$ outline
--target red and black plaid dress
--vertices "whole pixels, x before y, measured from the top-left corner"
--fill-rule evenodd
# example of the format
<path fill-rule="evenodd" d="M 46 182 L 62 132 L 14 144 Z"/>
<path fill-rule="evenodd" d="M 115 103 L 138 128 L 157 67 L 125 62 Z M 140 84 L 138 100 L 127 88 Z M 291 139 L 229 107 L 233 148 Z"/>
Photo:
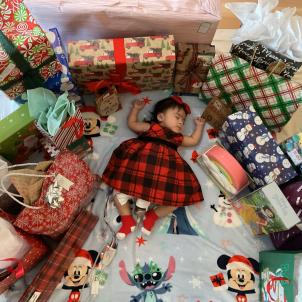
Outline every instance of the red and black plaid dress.
<path fill-rule="evenodd" d="M 202 201 L 203 197 L 200 185 L 195 175 L 188 164 L 180 155 L 177 151 L 177 147 L 181 145 L 183 139 L 183 135 L 174 132 L 155 123 L 152 123 L 150 129 L 137 138 L 131 139 L 124 142 L 114 151 L 110 160 L 103 174 L 103 179 L 105 183 L 122 193 L 160 205 L 181 207 L 193 204 Z"/>

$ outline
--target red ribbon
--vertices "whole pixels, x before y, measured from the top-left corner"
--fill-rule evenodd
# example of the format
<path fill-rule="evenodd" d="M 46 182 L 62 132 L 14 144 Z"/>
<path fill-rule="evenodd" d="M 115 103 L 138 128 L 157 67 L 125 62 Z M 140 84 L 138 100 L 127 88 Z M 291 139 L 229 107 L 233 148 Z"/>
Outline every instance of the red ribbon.
<path fill-rule="evenodd" d="M 190 114 L 191 112 L 189 105 L 187 103 L 183 102 L 182 98 L 178 96 L 171 96 L 169 97 L 177 103 L 183 106 L 184 109 L 186 114 Z"/>
<path fill-rule="evenodd" d="M 4 259 L 1 259 L 0 261 L 15 262 L 17 262 L 17 266 L 15 269 L 14 266 L 10 266 L 5 269 L 10 273 L 15 273 L 15 275 L 17 279 L 21 278 L 25 274 L 23 265 L 21 260 L 20 260 L 16 258 L 8 258 Z"/>
<path fill-rule="evenodd" d="M 91 82 L 86 84 L 87 89 L 93 92 L 95 92 L 100 89 L 104 87 L 109 87 L 107 86 L 113 85 L 117 86 L 120 92 L 129 92 L 135 94 L 137 94 L 141 92 L 139 88 L 135 84 L 128 81 L 124 80 L 127 72 L 126 55 L 125 51 L 124 40 L 123 38 L 117 38 L 113 40 L 114 51 L 115 67 L 115 72 L 111 74 L 108 80 L 104 80 Z"/>
<path fill-rule="evenodd" d="M 62 128 L 66 128 L 65 129 L 70 127 L 75 126 L 75 135 L 77 139 L 79 139 L 83 136 L 84 132 L 84 124 L 83 120 L 75 117 L 72 117 L 63 124 Z M 76 124 L 78 124 L 80 125 L 80 129 L 79 130 L 76 128 Z"/>

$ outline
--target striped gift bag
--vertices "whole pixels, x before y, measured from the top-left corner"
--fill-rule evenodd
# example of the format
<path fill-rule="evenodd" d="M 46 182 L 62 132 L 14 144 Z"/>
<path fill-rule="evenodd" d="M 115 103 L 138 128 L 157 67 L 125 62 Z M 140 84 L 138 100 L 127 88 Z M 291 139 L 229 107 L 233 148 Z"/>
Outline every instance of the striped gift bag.
<path fill-rule="evenodd" d="M 74 116 L 70 116 L 61 126 L 57 132 L 53 137 L 39 125 L 36 122 L 36 126 L 46 139 L 59 150 L 63 150 L 64 149 L 70 144 L 76 140 L 82 137 L 84 133 L 84 121 L 82 117 L 81 113 L 78 107 L 76 107 L 76 112 Z"/>

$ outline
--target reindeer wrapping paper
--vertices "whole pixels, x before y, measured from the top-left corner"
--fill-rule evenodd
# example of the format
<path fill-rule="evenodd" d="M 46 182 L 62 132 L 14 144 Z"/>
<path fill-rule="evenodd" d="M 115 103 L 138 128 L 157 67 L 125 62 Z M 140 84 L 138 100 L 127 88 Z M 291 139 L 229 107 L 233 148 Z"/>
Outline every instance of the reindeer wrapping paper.
<path fill-rule="evenodd" d="M 85 84 L 91 81 L 110 80 L 117 88 L 119 92 L 132 92 L 136 87 L 143 91 L 147 90 L 170 89 L 173 84 L 173 75 L 175 63 L 175 56 L 174 37 L 170 35 L 153 36 L 118 39 L 83 40 L 68 43 L 69 64 L 72 75 L 80 88 L 85 89 Z M 123 91 L 121 89 L 127 86 Z"/>
<path fill-rule="evenodd" d="M 271 134 L 263 124 L 262 120 L 256 113 L 253 107 L 251 105 L 247 111 L 240 111 L 229 116 L 223 125 L 220 134 L 220 138 L 222 143 L 237 159 L 249 173 L 257 187 L 261 187 L 273 181 L 280 185 L 297 176 L 297 174 L 291 164 L 273 138 Z"/>

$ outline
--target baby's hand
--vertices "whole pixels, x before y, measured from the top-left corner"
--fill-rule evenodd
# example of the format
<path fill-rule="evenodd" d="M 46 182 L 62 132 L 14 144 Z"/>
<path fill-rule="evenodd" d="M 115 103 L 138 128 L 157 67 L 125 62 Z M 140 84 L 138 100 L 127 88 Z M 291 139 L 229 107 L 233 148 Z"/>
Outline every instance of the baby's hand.
<path fill-rule="evenodd" d="M 135 100 L 133 103 L 133 108 L 138 109 L 136 110 L 141 110 L 143 107 L 144 109 L 145 103 L 143 100 Z"/>
<path fill-rule="evenodd" d="M 201 117 L 198 117 L 194 119 L 196 126 L 204 126 L 205 122 L 205 119 Z"/>

